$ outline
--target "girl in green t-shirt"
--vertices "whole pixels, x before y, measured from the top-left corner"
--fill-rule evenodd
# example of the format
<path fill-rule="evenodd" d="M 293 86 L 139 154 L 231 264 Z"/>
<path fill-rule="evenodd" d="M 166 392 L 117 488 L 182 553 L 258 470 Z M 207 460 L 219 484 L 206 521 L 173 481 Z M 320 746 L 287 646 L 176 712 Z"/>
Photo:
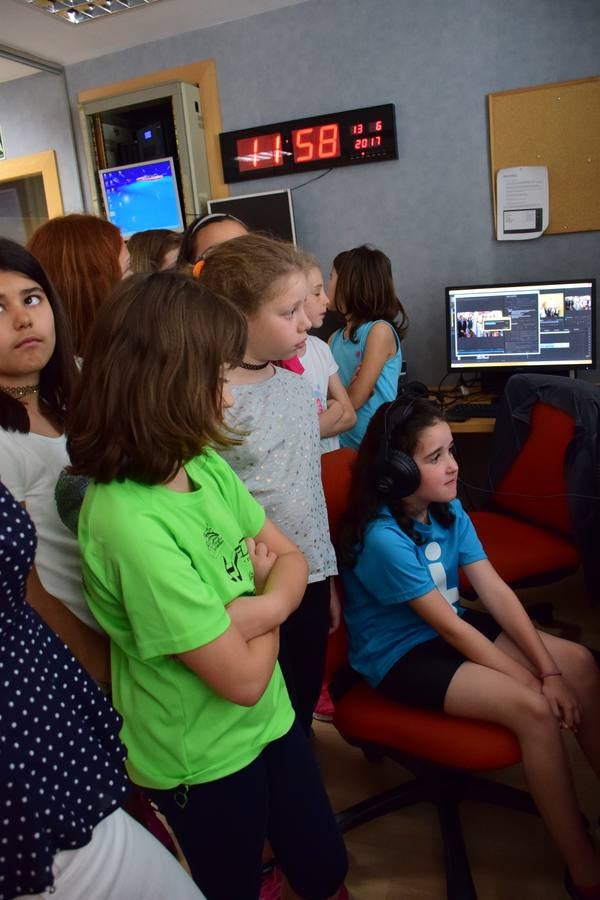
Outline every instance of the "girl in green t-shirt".
<path fill-rule="evenodd" d="M 111 639 L 112 698 L 124 721 L 121 736 L 127 747 L 129 776 L 152 796 L 174 830 L 196 881 L 210 899 L 256 900 L 259 892 L 262 848 L 267 837 L 294 892 L 306 898 L 336 897 L 347 867 L 344 847 L 309 747 L 297 725 L 277 660 L 280 625 L 299 604 L 306 585 L 307 566 L 298 548 L 272 524 L 225 461 L 213 449 L 237 445 L 244 437 L 223 425 L 223 409 L 233 402 L 227 383 L 227 372 L 244 357 L 247 331 L 243 314 L 181 273 L 167 272 L 128 278 L 104 308 L 91 333 L 68 427 L 73 472 L 93 478 L 80 513 L 79 534 L 87 599 L 92 612 Z"/>

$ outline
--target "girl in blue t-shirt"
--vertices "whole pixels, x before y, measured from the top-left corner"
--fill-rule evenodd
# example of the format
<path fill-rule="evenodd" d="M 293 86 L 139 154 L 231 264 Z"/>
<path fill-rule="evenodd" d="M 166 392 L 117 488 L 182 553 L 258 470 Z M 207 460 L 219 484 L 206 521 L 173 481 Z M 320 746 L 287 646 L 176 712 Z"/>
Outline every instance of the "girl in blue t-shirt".
<path fill-rule="evenodd" d="M 384 695 L 401 702 L 501 724 L 514 732 L 521 746 L 523 764 L 532 796 L 567 864 L 567 885 L 572 897 L 600 899 L 600 862 L 583 828 L 561 739 L 561 728 L 572 729 L 595 771 L 600 774 L 600 674 L 587 648 L 536 630 L 517 597 L 491 566 L 470 521 L 456 497 L 458 471 L 452 435 L 437 406 L 424 399 L 403 397 L 380 408 L 373 418 L 359 450 L 352 491 L 341 542 L 351 665 Z M 458 606 L 458 566 L 462 566 L 487 612 L 465 611 Z"/>
<path fill-rule="evenodd" d="M 395 399 L 402 366 L 401 342 L 407 330 L 407 316 L 397 295 L 393 280 L 390 260 L 382 251 L 363 245 L 344 253 L 337 276 L 333 302 L 336 310 L 345 317 L 346 325 L 332 334 L 329 341 L 333 355 L 339 367 L 339 374 L 357 414 L 357 422 L 353 428 L 340 435 L 340 446 L 345 447 L 359 447 L 371 417 L 382 403 Z"/>

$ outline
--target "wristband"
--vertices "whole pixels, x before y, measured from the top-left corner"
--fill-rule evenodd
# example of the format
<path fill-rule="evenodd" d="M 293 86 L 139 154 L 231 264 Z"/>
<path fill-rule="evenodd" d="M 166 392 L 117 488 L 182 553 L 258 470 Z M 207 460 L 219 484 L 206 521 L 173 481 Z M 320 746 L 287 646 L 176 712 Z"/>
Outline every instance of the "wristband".
<path fill-rule="evenodd" d="M 549 677 L 557 676 L 561 676 L 562 672 L 558 671 L 553 671 L 545 673 L 540 674 L 540 679 L 543 680 Z"/>

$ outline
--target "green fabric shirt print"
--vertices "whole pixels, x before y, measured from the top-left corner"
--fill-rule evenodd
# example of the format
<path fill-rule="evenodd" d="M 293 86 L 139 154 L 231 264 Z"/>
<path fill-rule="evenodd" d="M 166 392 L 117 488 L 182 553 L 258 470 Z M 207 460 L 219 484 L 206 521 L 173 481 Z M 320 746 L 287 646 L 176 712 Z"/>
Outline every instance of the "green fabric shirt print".
<path fill-rule="evenodd" d="M 219 696 L 173 655 L 200 647 L 218 638 L 230 625 L 225 606 L 236 596 L 254 594 L 253 570 L 244 539 L 256 536 L 263 526 L 266 515 L 229 466 L 210 449 L 184 466 L 196 490 L 182 494 L 160 486 L 148 486 L 129 480 L 89 485 L 81 511 L 78 536 L 83 562 L 84 584 L 90 609 L 111 640 L 113 703 L 123 718 L 122 739 L 128 750 L 127 770 L 134 783 L 161 789 L 212 781 L 238 771 L 255 759 L 267 744 L 288 732 L 294 716 L 278 663 L 263 695 L 254 707 L 241 707 Z"/>

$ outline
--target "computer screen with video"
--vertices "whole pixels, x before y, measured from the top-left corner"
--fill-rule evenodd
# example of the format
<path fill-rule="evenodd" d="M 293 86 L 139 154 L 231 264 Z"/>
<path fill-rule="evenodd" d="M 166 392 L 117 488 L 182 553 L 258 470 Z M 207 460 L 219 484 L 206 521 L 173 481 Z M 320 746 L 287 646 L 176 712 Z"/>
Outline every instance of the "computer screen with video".
<path fill-rule="evenodd" d="M 107 218 L 121 230 L 123 238 L 127 239 L 134 233 L 151 229 L 169 229 L 181 232 L 184 227 L 173 158 L 168 157 L 150 161 L 100 170 L 99 175 Z"/>
<path fill-rule="evenodd" d="M 565 281 L 455 287 L 446 287 L 446 309 L 448 364 L 449 370 L 508 368 L 574 369 L 595 366 L 595 279 Z"/>

